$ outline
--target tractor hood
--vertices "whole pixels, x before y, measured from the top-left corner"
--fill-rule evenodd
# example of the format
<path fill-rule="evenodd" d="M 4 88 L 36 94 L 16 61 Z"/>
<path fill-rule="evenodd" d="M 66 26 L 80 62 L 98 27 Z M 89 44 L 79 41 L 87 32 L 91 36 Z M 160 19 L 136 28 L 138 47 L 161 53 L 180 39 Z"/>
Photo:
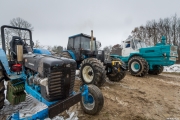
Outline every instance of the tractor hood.
<path fill-rule="evenodd" d="M 172 58 L 176 61 L 177 56 L 178 58 L 177 47 L 178 46 L 169 45 L 159 45 L 161 46 L 156 46 L 144 48 L 140 48 L 139 51 L 140 54 L 143 54 L 143 56 L 149 55 L 147 56 L 152 56 L 156 57 L 154 56 L 161 57 L 174 57 Z"/>

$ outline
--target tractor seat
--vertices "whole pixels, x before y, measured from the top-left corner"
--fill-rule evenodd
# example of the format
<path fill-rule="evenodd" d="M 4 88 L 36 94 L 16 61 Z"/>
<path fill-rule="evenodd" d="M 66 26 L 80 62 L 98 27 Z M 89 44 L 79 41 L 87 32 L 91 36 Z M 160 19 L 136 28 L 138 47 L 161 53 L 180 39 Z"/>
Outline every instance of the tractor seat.
<path fill-rule="evenodd" d="M 17 45 L 24 45 L 24 43 L 21 38 L 17 36 L 13 36 L 11 41 L 10 42 L 10 51 L 14 59 L 16 59 L 17 55 Z"/>
<path fill-rule="evenodd" d="M 10 51 L 14 59 L 18 58 L 17 57 L 17 45 L 22 45 L 23 47 L 23 53 L 33 52 L 32 51 L 31 47 L 29 48 L 30 47 L 26 44 L 24 42 L 21 38 L 17 36 L 13 36 L 11 41 L 10 42 Z"/>

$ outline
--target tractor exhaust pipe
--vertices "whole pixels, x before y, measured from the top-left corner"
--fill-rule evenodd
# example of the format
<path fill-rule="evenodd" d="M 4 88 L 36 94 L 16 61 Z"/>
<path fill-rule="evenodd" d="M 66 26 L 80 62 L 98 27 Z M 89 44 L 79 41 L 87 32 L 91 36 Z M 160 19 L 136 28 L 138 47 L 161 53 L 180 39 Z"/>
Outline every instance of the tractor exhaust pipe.
<path fill-rule="evenodd" d="M 23 46 L 21 45 L 17 45 L 17 60 L 18 62 L 22 62 L 23 60 Z"/>
<path fill-rule="evenodd" d="M 91 46 L 91 51 L 93 51 L 93 30 L 91 30 L 91 45 L 90 48 Z"/>
<path fill-rule="evenodd" d="M 165 45 L 166 43 L 166 37 L 164 36 L 162 36 L 161 41 L 161 43 Z"/>

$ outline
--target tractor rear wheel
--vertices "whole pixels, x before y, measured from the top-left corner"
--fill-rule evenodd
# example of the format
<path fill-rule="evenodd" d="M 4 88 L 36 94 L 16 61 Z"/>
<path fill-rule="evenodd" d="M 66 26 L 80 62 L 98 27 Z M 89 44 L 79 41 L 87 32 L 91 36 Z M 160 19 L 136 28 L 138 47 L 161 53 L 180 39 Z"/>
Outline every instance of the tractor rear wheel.
<path fill-rule="evenodd" d="M 149 70 L 148 73 L 153 75 L 157 75 L 163 72 L 164 68 L 164 67 L 159 65 L 155 65 L 154 67 L 153 65 L 153 70 Z"/>
<path fill-rule="evenodd" d="M 81 103 L 81 106 L 84 112 L 88 114 L 92 115 L 96 114 L 100 112 L 104 104 L 104 99 L 102 94 L 100 90 L 97 86 L 93 85 L 88 85 L 88 92 L 89 92 L 88 96 L 88 100 L 86 103 L 84 97 L 82 97 L 82 99 L 80 103 Z"/>
<path fill-rule="evenodd" d="M 139 56 L 135 56 L 131 58 L 128 63 L 128 68 L 131 74 L 132 75 L 140 77 L 144 76 L 148 73 L 149 67 L 149 66 L 146 60 L 143 58 Z"/>
<path fill-rule="evenodd" d="M 82 82 L 86 84 L 93 84 L 99 87 L 103 85 L 105 82 L 106 75 L 105 66 L 104 68 L 103 63 L 101 63 L 98 59 L 94 58 L 88 58 L 84 60 L 83 60 L 81 64 L 80 65 L 80 75 L 79 73 L 81 80 L 82 78 Z"/>
<path fill-rule="evenodd" d="M 4 80 L 3 74 L 2 67 L 0 64 L 0 109 L 2 109 L 4 105 L 5 96 L 4 91 L 5 89 L 4 82 L 3 78 Z"/>
<path fill-rule="evenodd" d="M 68 52 L 64 52 L 60 55 L 63 57 L 67 58 L 72 59 L 72 58 Z"/>
<path fill-rule="evenodd" d="M 116 73 L 110 72 L 110 75 L 108 71 L 107 72 L 107 77 L 108 77 L 110 81 L 117 82 L 121 81 L 126 75 L 126 71 L 124 69 L 120 68 L 118 68 L 118 72 Z M 121 65 L 125 65 L 125 63 L 119 59 L 115 58 L 111 58 L 112 61 L 120 61 L 121 63 Z M 108 68 L 107 67 L 107 69 L 108 69 Z"/>

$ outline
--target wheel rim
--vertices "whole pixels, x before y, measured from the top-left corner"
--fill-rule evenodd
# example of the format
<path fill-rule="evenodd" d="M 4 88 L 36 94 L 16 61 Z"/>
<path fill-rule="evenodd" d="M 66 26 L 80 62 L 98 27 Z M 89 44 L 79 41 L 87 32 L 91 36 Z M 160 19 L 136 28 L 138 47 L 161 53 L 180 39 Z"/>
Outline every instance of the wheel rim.
<path fill-rule="evenodd" d="M 95 101 L 93 96 L 91 96 L 93 95 L 89 93 L 88 98 L 88 102 L 85 102 L 84 97 L 82 97 L 82 101 L 84 102 L 82 102 L 84 107 L 88 110 L 93 110 L 93 109 L 95 106 Z"/>
<path fill-rule="evenodd" d="M 82 75 L 85 82 L 88 83 L 92 82 L 92 81 L 94 77 L 94 73 L 92 67 L 88 66 L 85 66 L 82 71 Z"/>
<path fill-rule="evenodd" d="M 133 62 L 131 65 L 131 69 L 135 72 L 139 71 L 140 67 L 140 64 L 137 62 Z"/>

